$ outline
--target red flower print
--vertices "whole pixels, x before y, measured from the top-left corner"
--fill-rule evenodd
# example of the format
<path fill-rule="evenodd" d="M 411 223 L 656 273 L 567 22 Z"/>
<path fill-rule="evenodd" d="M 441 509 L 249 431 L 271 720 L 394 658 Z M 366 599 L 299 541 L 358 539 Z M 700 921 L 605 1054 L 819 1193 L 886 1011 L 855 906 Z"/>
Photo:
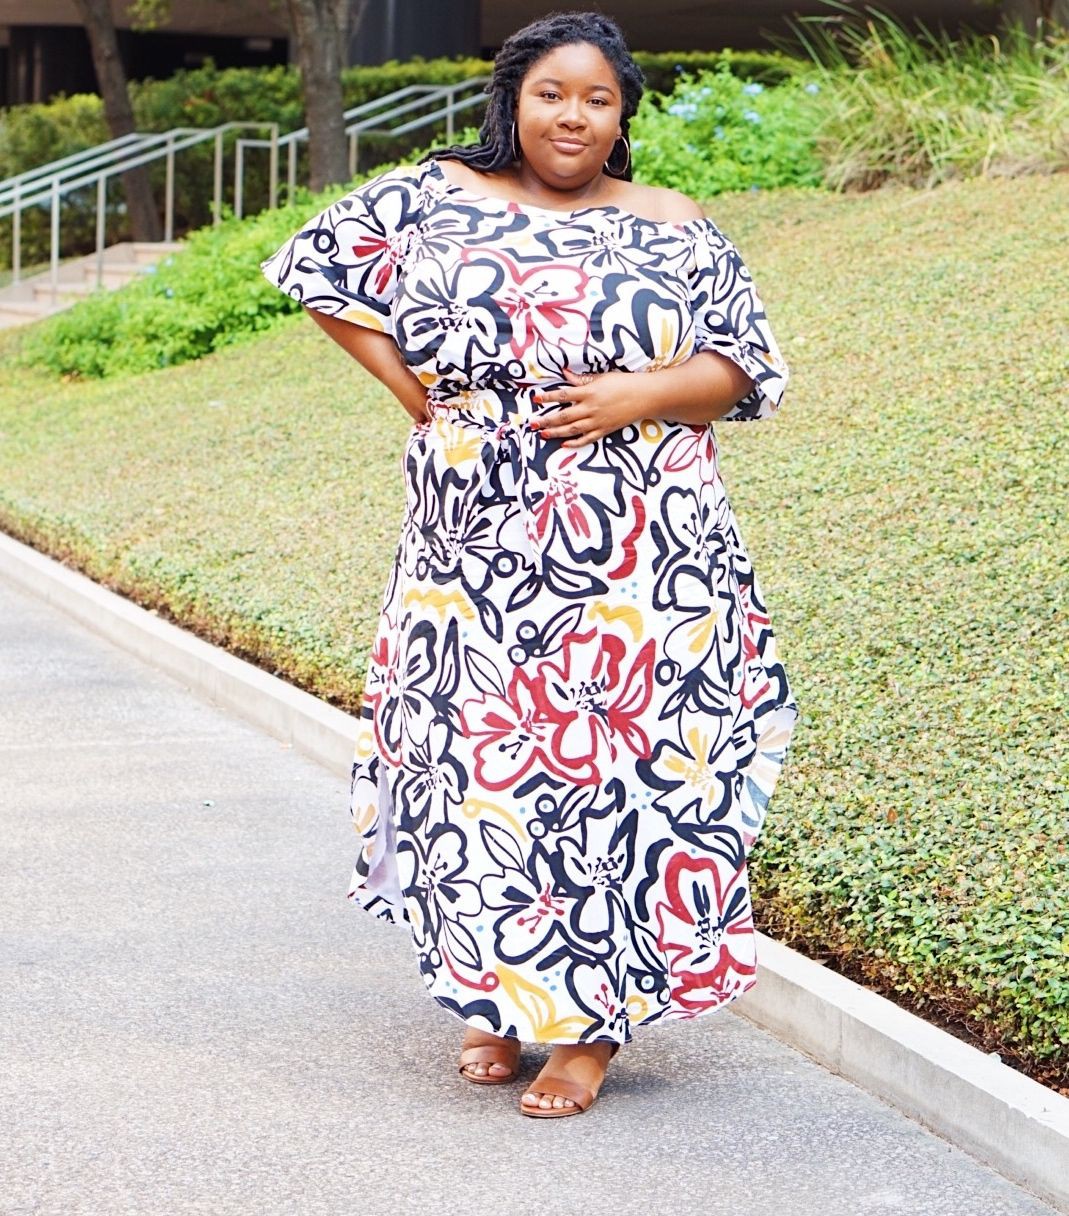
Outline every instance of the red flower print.
<path fill-rule="evenodd" d="M 539 339 L 557 347 L 566 341 L 581 346 L 589 335 L 589 316 L 582 307 L 589 280 L 585 272 L 577 266 L 564 263 L 542 263 L 525 271 L 504 254 L 494 250 L 480 249 L 477 256 L 484 259 L 492 257 L 505 268 L 505 280 L 495 293 L 495 302 L 511 320 L 513 332 L 510 348 L 518 359 Z M 465 259 L 470 251 L 464 250 Z"/>
<path fill-rule="evenodd" d="M 650 755 L 649 739 L 637 721 L 651 700 L 655 644 L 651 638 L 636 655 L 626 676 L 621 676 L 621 666 L 626 657 L 626 645 L 617 635 L 591 630 L 586 633 L 569 633 L 563 638 L 563 667 L 548 660 L 541 663 L 536 691 L 541 694 L 540 709 L 553 726 L 552 751 L 557 762 L 568 769 L 571 780 L 582 784 L 601 781 L 605 770 L 617 754 L 616 738 L 620 738 L 633 753 L 644 758 Z"/>
<path fill-rule="evenodd" d="M 505 790 L 516 784 L 537 761 L 562 775 L 552 761 L 551 724 L 540 709 L 541 696 L 528 675 L 520 668 L 515 668 L 505 697 L 492 692 L 466 702 L 461 709 L 462 728 L 468 736 L 482 739 L 475 748 L 476 779 L 490 790 Z"/>
<path fill-rule="evenodd" d="M 571 536 L 589 540 L 596 527 L 600 532 L 600 523 L 583 499 L 573 472 L 569 466 L 579 458 L 579 452 L 570 452 L 551 467 L 546 477 L 544 494 L 531 513 L 531 540 L 541 548 L 546 536 L 551 532 L 554 520 L 560 518 Z"/>
<path fill-rule="evenodd" d="M 707 856 L 693 857 L 677 852 L 669 857 L 664 878 L 667 902 L 657 903 L 658 947 L 666 953 L 673 1001 L 693 1015 L 715 1007 L 749 987 L 756 968 L 754 933 L 745 864 L 732 869 L 723 860 Z"/>
<path fill-rule="evenodd" d="M 668 450 L 665 455 L 666 468 L 671 472 L 678 472 L 698 464 L 698 478 L 703 482 L 713 482 L 717 476 L 717 452 L 715 438 L 711 426 L 705 424 L 688 426 Z"/>

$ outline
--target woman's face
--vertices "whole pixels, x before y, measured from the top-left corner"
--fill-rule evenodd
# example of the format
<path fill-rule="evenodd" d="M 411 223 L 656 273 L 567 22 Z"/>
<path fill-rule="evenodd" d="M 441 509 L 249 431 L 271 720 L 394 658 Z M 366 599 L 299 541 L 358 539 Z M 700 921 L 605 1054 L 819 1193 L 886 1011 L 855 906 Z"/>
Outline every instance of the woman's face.
<path fill-rule="evenodd" d="M 519 86 L 516 115 L 516 136 L 524 161 L 545 184 L 558 189 L 575 189 L 591 181 L 601 170 L 621 132 L 622 94 L 613 68 L 599 49 L 589 44 L 581 43 L 556 47 L 532 65 Z"/>

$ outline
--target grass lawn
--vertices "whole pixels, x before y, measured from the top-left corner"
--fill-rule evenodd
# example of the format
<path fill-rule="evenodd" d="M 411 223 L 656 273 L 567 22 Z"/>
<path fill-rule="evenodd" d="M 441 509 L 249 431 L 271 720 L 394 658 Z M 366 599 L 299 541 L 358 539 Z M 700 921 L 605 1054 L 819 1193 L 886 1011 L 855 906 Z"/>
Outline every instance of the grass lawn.
<path fill-rule="evenodd" d="M 895 189 L 856 197 L 792 191 L 719 197 L 709 212 L 740 247 L 757 280 L 794 376 L 781 416 L 769 424 L 720 426 L 726 479 L 767 598 L 803 718 L 753 864 L 756 903 L 767 930 L 933 1017 L 955 1024 L 1046 1082 L 1069 1090 L 1069 935 L 1069 824 L 1066 635 L 1069 546 L 1058 526 L 1066 483 L 1069 305 L 1062 258 L 1069 243 L 1069 176 L 954 183 L 927 194 Z M 0 527 L 327 699 L 355 711 L 402 510 L 399 456 L 408 421 L 400 407 L 305 318 L 283 318 L 268 336 L 180 368 L 112 381 L 68 383 L 3 362 L 23 339 L 6 334 L 0 342 Z"/>

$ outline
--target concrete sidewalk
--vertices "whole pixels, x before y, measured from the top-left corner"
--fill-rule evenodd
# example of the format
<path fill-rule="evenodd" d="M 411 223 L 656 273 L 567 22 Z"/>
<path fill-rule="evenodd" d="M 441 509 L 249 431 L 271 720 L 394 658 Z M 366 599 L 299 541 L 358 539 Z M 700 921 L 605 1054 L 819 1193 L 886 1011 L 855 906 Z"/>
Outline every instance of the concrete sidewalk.
<path fill-rule="evenodd" d="M 604 1206 L 617 1216 L 672 1211 L 753 1216 L 855 1216 L 876 1212 L 939 1216 L 1034 1216 L 1051 1208 L 730 1012 L 640 1032 L 614 1062 L 594 1110 L 569 1121 L 526 1121 L 515 1110 L 522 1087 L 471 1087 L 454 1070 L 462 1025 L 428 999 L 406 931 L 381 924 L 344 902 L 353 848 L 345 782 L 107 643 L 44 603 L 0 581 L 0 1010 L 0 1214 L 204 1214 L 384 1215 L 446 1211 L 481 1216 Z M 524 1078 L 534 1076 L 549 1049 L 527 1049 Z"/>

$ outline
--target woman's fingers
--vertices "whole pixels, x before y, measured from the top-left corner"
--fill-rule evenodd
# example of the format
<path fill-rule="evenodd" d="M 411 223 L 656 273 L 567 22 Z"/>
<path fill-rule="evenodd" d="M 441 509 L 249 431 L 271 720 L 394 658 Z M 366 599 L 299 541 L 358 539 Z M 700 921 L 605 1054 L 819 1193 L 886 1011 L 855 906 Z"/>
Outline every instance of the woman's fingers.
<path fill-rule="evenodd" d="M 572 438 L 590 428 L 593 421 L 588 412 L 573 408 L 553 415 L 533 419 L 530 425 L 540 436 L 548 438 Z"/>
<path fill-rule="evenodd" d="M 583 432 L 583 433 L 568 439 L 563 440 L 561 446 L 571 448 L 576 448 L 586 446 L 594 443 L 603 438 L 606 432 L 598 428 L 594 428 Z"/>
<path fill-rule="evenodd" d="M 556 389 L 543 391 L 533 395 L 533 400 L 540 404 L 572 404 L 580 399 L 575 389 Z"/>

